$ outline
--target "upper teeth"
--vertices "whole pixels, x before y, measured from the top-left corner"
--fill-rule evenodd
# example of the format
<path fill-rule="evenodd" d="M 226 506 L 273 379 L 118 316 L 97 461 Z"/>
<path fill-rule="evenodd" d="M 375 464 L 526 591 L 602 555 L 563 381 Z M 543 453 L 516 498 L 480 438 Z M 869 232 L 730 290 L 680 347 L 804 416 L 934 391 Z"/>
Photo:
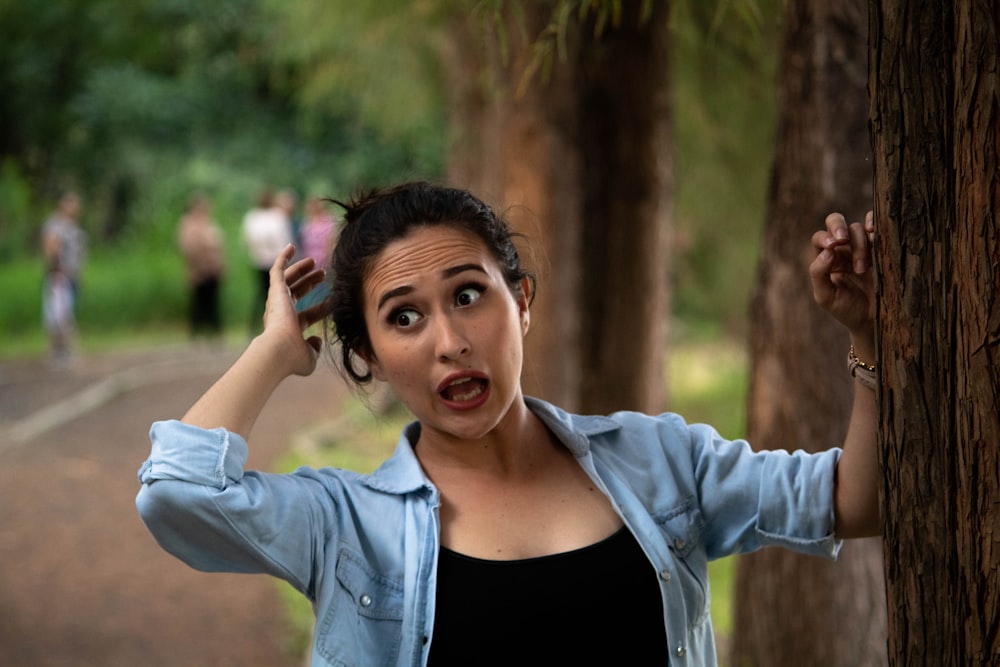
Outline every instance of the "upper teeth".
<path fill-rule="evenodd" d="M 466 377 L 458 379 L 457 379 L 449 383 L 449 386 L 455 386 L 468 382 L 472 380 L 472 378 Z"/>

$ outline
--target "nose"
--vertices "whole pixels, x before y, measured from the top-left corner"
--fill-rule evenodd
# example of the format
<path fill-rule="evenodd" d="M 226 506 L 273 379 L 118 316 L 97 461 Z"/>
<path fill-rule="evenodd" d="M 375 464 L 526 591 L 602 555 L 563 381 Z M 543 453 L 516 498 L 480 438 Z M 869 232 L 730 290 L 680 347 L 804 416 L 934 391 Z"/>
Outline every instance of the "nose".
<path fill-rule="evenodd" d="M 469 341 L 464 331 L 464 327 L 452 317 L 444 315 L 439 317 L 435 341 L 435 351 L 437 358 L 443 361 L 451 361 L 456 360 L 469 352 L 471 348 Z"/>

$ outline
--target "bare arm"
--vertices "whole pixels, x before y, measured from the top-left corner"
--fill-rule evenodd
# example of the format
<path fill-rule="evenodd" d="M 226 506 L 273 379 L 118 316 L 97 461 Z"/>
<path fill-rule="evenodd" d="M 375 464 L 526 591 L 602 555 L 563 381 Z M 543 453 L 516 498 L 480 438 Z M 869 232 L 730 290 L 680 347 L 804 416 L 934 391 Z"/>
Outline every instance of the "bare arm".
<path fill-rule="evenodd" d="M 874 283 L 871 269 L 871 245 L 874 233 L 873 214 L 869 212 L 864 223 L 847 224 L 842 215 L 832 214 L 826 218 L 826 230 L 815 233 L 812 242 L 817 254 L 809 268 L 815 300 L 849 329 L 855 355 L 867 363 L 874 363 L 876 356 L 874 333 Z M 870 536 L 880 534 L 880 515 L 878 501 L 877 436 L 878 411 L 874 391 L 855 379 L 853 406 L 837 474 L 835 493 L 835 534 L 844 538 Z"/>
<path fill-rule="evenodd" d="M 294 247 L 290 245 L 284 249 L 270 269 L 270 286 L 264 320 L 264 331 L 254 338 L 236 362 L 184 415 L 183 422 L 204 428 L 223 427 L 247 439 L 258 416 L 272 393 L 285 378 L 291 375 L 309 375 L 314 371 L 322 342 L 317 336 L 303 337 L 304 330 L 324 317 L 322 306 L 316 306 L 297 314 L 293 303 L 322 281 L 325 272 L 316 269 L 313 259 L 305 259 L 287 266 L 294 253 Z"/>

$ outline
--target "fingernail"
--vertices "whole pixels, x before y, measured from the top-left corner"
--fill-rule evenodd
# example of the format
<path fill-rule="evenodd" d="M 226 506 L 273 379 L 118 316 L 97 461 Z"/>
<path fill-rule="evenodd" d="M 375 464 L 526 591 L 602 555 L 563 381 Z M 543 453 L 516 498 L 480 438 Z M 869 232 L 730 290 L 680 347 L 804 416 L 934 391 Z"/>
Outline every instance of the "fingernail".
<path fill-rule="evenodd" d="M 863 259 L 859 259 L 855 261 L 855 272 L 862 275 L 866 270 L 866 263 Z"/>
<path fill-rule="evenodd" d="M 835 230 L 835 235 L 837 239 L 844 240 L 849 237 L 847 230 L 843 228 L 839 228 Z"/>

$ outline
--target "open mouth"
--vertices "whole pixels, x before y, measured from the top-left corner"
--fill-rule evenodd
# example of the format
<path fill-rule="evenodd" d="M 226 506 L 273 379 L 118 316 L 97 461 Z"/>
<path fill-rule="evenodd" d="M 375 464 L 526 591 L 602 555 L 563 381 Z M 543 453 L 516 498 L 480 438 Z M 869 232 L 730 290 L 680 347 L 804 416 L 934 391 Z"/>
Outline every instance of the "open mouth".
<path fill-rule="evenodd" d="M 446 400 L 452 402 L 465 402 L 474 400 L 483 394 L 486 390 L 487 384 L 487 380 L 481 378 L 463 377 L 450 382 L 444 389 L 440 391 L 440 395 Z"/>

